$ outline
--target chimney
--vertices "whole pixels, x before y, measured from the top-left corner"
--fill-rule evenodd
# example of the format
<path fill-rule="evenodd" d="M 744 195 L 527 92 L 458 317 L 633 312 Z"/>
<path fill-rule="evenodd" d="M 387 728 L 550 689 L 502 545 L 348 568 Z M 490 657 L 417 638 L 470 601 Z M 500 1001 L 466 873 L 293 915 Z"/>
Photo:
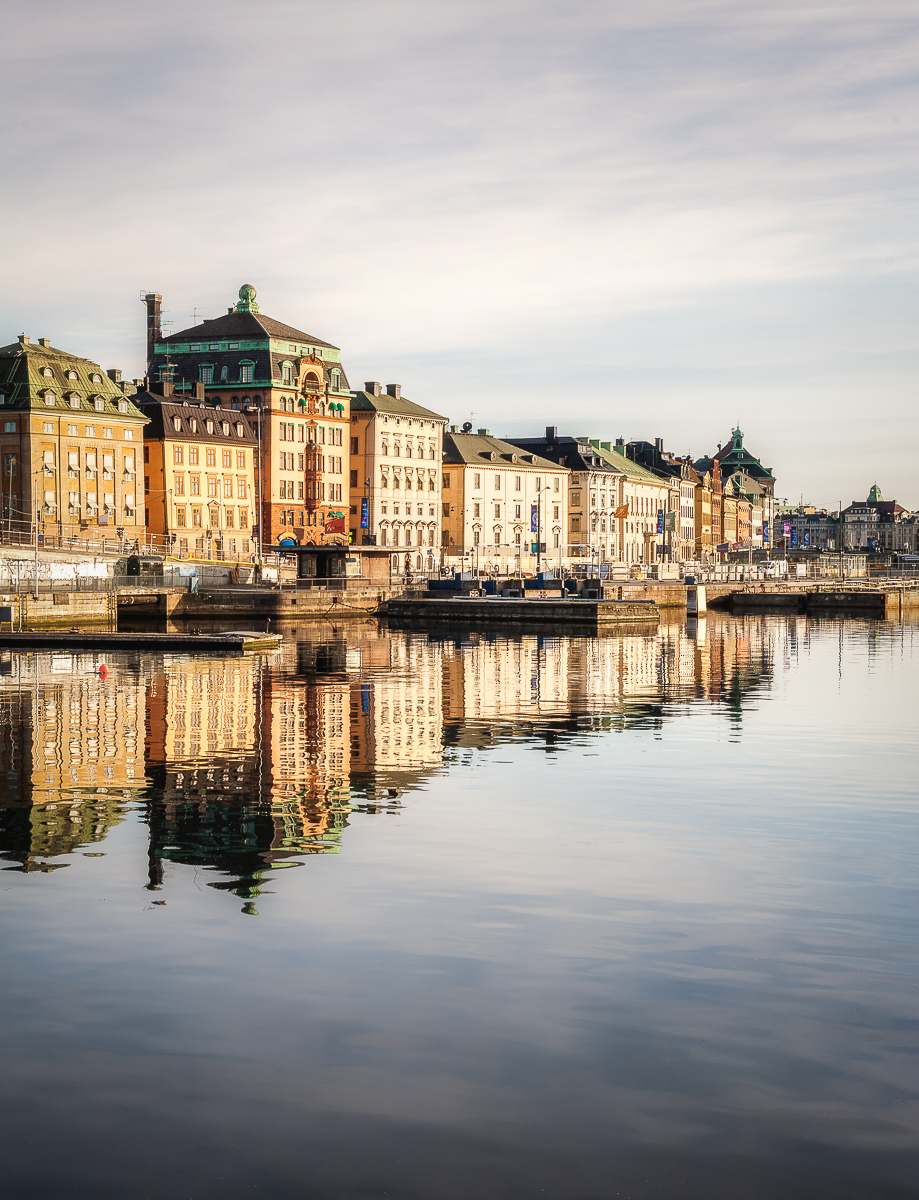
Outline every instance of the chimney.
<path fill-rule="evenodd" d="M 45 348 L 50 348 L 51 344 L 49 338 L 39 338 L 37 343 L 41 346 Z"/>
<path fill-rule="evenodd" d="M 655 448 L 658 453 L 663 453 L 663 438 L 659 437 L 655 439 Z"/>
<path fill-rule="evenodd" d="M 401 398 L 401 384 L 386 384 L 386 393 L 390 396 L 397 399 Z"/>
<path fill-rule="evenodd" d="M 364 383 L 364 390 L 368 393 L 374 396 L 381 396 L 381 384 L 378 382 L 370 381 Z"/>
<path fill-rule="evenodd" d="M 156 293 L 146 293 L 142 299 L 147 309 L 146 328 L 147 352 L 147 363 L 148 375 L 151 371 L 155 343 L 162 340 L 161 319 L 161 295 Z"/>
<path fill-rule="evenodd" d="M 200 381 L 196 381 L 193 385 L 192 398 L 198 401 L 203 401 L 205 398 L 205 387 L 204 383 Z"/>
<path fill-rule="evenodd" d="M 19 343 L 25 346 L 29 344 L 30 340 L 30 336 L 24 333 L 18 335 L 18 339 Z"/>
<path fill-rule="evenodd" d="M 122 373 L 120 369 L 111 368 L 107 370 L 106 374 L 114 383 L 120 383 Z"/>
<path fill-rule="evenodd" d="M 557 427 L 553 426 L 547 426 L 545 431 L 546 435 L 546 440 L 553 443 L 557 437 Z"/>
<path fill-rule="evenodd" d="M 478 436 L 489 436 L 489 430 L 486 428 L 479 428 L 477 431 Z"/>

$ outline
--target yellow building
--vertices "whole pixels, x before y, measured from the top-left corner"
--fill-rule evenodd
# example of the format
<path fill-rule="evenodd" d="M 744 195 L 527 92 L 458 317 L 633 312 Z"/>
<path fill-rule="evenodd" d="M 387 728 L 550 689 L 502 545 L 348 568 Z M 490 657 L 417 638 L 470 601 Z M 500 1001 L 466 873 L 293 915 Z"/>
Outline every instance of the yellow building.
<path fill-rule="evenodd" d="M 93 361 L 53 348 L 45 337 L 35 344 L 23 333 L 17 342 L 0 349 L 0 454 L 2 461 L 2 511 L 5 532 L 29 535 L 37 519 L 38 531 L 50 546 L 66 539 L 135 541 L 144 538 L 144 515 L 136 483 L 146 419 L 129 397 L 132 386 L 121 383 L 119 371 L 104 372 Z"/>
<path fill-rule="evenodd" d="M 249 559 L 255 550 L 252 527 L 257 520 L 257 433 L 249 415 L 206 404 L 200 387 L 190 400 L 176 395 L 170 383 L 153 383 L 135 399 L 149 420 L 144 437 L 144 501 L 148 535 L 156 548 L 203 557 L 218 556 L 224 559 Z"/>

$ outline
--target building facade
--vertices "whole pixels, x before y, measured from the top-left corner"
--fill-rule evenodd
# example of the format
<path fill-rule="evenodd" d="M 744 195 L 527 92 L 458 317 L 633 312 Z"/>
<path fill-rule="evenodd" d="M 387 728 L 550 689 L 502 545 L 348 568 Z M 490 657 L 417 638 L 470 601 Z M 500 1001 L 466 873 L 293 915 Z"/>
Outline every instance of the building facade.
<path fill-rule="evenodd" d="M 258 549 L 252 531 L 257 521 L 258 434 L 250 414 L 207 403 L 202 385 L 181 399 L 170 383 L 150 383 L 150 389 L 136 395 L 137 404 L 150 421 L 145 430 L 143 453 L 143 481 L 146 528 L 152 544 L 164 552 L 249 561 Z"/>
<path fill-rule="evenodd" d="M 719 445 L 716 455 L 702 457 L 693 464 L 698 473 L 713 472 L 716 463 L 720 472 L 720 476 L 726 485 L 729 478 L 739 472 L 755 481 L 760 490 L 755 499 L 751 499 L 751 508 L 760 504 L 762 511 L 759 527 L 761 531 L 757 536 L 751 520 L 751 537 L 758 537 L 761 545 L 767 548 L 773 544 L 774 532 L 775 479 L 771 468 L 765 468 L 761 463 L 744 445 L 744 436 L 738 424 L 732 431 L 730 442 L 724 446 Z M 721 541 L 726 544 L 731 541 L 726 534 Z"/>
<path fill-rule="evenodd" d="M 262 539 L 265 545 L 292 544 L 343 545 L 348 543 L 348 443 L 350 419 L 350 391 L 338 347 L 261 313 L 254 288 L 247 284 L 240 288 L 238 302 L 222 316 L 164 337 L 158 325 L 159 295 L 147 295 L 149 342 L 148 372 L 151 382 L 169 382 L 179 398 L 191 396 L 200 384 L 209 405 L 253 415 L 260 447 Z"/>
<path fill-rule="evenodd" d="M 351 395 L 350 466 L 350 536 L 353 544 L 391 547 L 394 555 L 403 557 L 395 566 L 401 568 L 407 555 L 411 569 L 431 569 L 441 561 L 442 537 L 442 489 L 443 431 L 447 419 L 401 396 L 401 385 L 389 384 L 384 391 L 378 382 L 366 382 L 364 390 Z"/>
<path fill-rule="evenodd" d="M 122 383 L 119 370 L 106 373 L 93 361 L 53 348 L 46 337 L 35 343 L 23 333 L 16 342 L 0 350 L 0 460 L 3 464 L 3 520 L 6 533 L 28 534 L 37 525 L 38 534 L 59 539 L 117 539 L 123 542 L 141 541 L 144 534 L 143 510 L 138 492 L 137 479 L 145 419 L 130 397 L 133 387 Z"/>
<path fill-rule="evenodd" d="M 662 558 L 664 520 L 658 520 L 670 507 L 670 485 L 621 453 L 623 443 L 612 444 L 598 439 L 560 435 L 556 427 L 547 427 L 545 437 L 507 439 L 526 452 L 533 452 L 569 470 L 567 556 L 569 562 L 618 563 L 654 563 Z"/>
<path fill-rule="evenodd" d="M 492 569 L 533 571 L 564 565 L 567 544 L 569 469 L 508 442 L 492 437 L 487 429 L 459 431 L 455 425 L 444 435 L 442 498 L 443 547 L 445 559 L 454 560 L 454 564 L 487 563 Z"/>
<path fill-rule="evenodd" d="M 896 528 L 910 513 L 895 501 L 885 501 L 876 482 L 870 490 L 865 501 L 854 501 L 842 511 L 843 545 L 845 550 L 866 551 L 895 549 L 899 539 L 896 534 Z"/>

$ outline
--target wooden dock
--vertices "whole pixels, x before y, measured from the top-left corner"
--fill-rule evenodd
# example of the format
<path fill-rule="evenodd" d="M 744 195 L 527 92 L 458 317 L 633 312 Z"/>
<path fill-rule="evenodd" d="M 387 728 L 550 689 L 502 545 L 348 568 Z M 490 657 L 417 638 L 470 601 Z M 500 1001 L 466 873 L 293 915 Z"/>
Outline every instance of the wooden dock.
<path fill-rule="evenodd" d="M 579 632 L 608 628 L 618 628 L 626 624 L 638 626 L 657 625 L 660 619 L 658 607 L 649 600 L 536 599 L 463 596 L 445 599 L 415 599 L 393 598 L 385 605 L 385 616 L 409 625 L 433 623 L 440 625 L 464 625 L 481 623 L 492 626 L 509 626 L 550 625 L 556 628 L 576 628 Z"/>

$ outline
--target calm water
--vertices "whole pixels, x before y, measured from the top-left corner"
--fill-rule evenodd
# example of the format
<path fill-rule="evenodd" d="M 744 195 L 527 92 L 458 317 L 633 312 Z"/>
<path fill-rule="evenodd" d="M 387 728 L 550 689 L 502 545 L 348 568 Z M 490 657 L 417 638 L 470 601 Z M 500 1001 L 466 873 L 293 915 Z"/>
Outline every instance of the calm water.
<path fill-rule="evenodd" d="M 419 634 L 369 624 L 292 629 L 282 654 L 241 659 L 116 655 L 100 680 L 101 655 L 23 655 L 0 659 L 0 1002 L 0 1173 L 5 1197 L 183 1200 L 250 1198 L 531 1197 L 741 1200 L 919 1196 L 919 857 L 916 738 L 919 626 L 860 621 L 714 617 L 694 625 L 603 638 Z"/>

